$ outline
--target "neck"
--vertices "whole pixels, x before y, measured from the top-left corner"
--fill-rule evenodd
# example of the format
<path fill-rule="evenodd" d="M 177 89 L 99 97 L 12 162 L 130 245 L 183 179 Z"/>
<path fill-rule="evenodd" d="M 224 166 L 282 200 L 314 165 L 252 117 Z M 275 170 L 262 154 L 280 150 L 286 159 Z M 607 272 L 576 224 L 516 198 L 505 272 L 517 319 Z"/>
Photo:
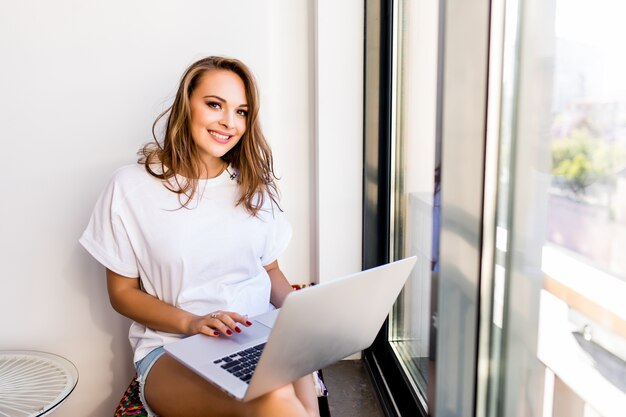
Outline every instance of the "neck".
<path fill-rule="evenodd" d="M 200 174 L 200 179 L 209 179 L 217 177 L 222 174 L 227 167 L 228 163 L 220 159 L 217 163 L 209 165 L 207 164 L 201 164 L 202 170 Z"/>

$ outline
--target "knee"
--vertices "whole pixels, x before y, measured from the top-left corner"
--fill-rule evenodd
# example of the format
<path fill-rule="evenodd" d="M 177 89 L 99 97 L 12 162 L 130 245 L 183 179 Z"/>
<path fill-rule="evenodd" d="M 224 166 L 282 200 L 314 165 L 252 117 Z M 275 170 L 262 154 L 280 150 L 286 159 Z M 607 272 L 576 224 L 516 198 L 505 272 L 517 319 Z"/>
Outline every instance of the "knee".
<path fill-rule="evenodd" d="M 265 396 L 268 401 L 275 402 L 290 402 L 298 399 L 297 398 L 294 388 L 292 384 L 289 384 L 274 390 L 267 394 Z"/>
<path fill-rule="evenodd" d="M 297 397 L 293 387 L 290 383 L 289 385 L 276 389 L 249 403 L 250 406 L 247 410 L 247 415 L 256 417 L 279 416 L 285 416 L 283 415 L 308 417 L 303 406 Z"/>
<path fill-rule="evenodd" d="M 320 417 L 320 414 L 318 409 L 317 408 L 313 409 L 306 407 L 305 406 L 305 410 L 307 414 L 307 417 Z"/>
<path fill-rule="evenodd" d="M 283 407 L 289 404 L 289 407 L 300 410 L 298 416 L 302 415 L 304 417 L 320 417 L 319 411 L 316 400 L 314 404 L 309 404 L 301 401 L 297 394 L 293 384 L 289 384 L 285 386 L 275 390 L 267 395 L 267 400 L 274 403 L 275 405 L 279 405 L 279 407 Z"/>

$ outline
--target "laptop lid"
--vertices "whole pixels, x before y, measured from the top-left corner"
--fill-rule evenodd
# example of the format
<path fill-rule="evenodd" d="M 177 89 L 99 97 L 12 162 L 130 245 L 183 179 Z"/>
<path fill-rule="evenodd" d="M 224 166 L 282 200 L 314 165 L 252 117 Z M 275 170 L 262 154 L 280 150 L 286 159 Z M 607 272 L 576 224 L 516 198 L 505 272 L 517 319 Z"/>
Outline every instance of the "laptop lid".
<path fill-rule="evenodd" d="M 364 349 L 372 344 L 406 281 L 416 261 L 416 256 L 354 274 L 322 284 L 291 293 L 286 299 L 278 316 L 244 398 L 250 400 Z"/>

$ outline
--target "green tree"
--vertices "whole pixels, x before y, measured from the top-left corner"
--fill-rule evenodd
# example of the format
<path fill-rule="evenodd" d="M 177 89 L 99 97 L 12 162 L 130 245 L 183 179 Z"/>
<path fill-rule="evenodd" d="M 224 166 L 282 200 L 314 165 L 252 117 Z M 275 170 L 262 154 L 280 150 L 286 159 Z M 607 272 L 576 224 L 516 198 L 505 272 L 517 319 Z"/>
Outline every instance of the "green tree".
<path fill-rule="evenodd" d="M 595 182 L 607 179 L 611 174 L 611 160 L 608 146 L 605 141 L 590 136 L 589 130 L 585 129 L 572 130 L 568 137 L 552 141 L 552 174 L 559 178 L 567 187 L 577 195 L 585 194 L 587 188 Z"/>

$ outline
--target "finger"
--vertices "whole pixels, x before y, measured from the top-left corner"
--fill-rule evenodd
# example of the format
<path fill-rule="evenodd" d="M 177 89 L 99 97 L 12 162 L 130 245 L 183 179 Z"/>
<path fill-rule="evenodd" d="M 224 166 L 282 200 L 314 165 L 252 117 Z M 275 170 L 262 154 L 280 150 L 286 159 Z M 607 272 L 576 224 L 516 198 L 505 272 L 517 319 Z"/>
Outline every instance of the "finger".
<path fill-rule="evenodd" d="M 217 318 L 210 318 L 208 324 L 216 330 L 227 336 L 231 336 L 233 334 L 233 330 L 226 324 L 225 325 L 224 320 L 226 320 L 228 316 L 225 314 L 219 314 L 221 315 Z"/>
<path fill-rule="evenodd" d="M 201 333 L 211 337 L 218 337 L 220 333 L 216 330 L 206 325 L 205 325 L 201 327 L 200 332 Z"/>
<path fill-rule="evenodd" d="M 217 310 L 205 316 L 204 317 L 207 323 L 207 325 L 216 329 L 228 336 L 233 335 L 233 330 L 229 329 L 231 320 L 228 315 L 228 312 Z"/>
<path fill-rule="evenodd" d="M 249 320 L 247 315 L 243 315 L 235 312 L 227 312 L 229 316 L 233 319 L 233 321 L 240 323 L 248 327 L 253 323 Z"/>
<path fill-rule="evenodd" d="M 241 328 L 240 328 L 237 323 L 237 319 L 242 316 L 238 314 L 233 312 L 222 312 L 222 313 L 219 317 L 220 320 L 233 331 L 239 333 L 241 333 Z"/>

